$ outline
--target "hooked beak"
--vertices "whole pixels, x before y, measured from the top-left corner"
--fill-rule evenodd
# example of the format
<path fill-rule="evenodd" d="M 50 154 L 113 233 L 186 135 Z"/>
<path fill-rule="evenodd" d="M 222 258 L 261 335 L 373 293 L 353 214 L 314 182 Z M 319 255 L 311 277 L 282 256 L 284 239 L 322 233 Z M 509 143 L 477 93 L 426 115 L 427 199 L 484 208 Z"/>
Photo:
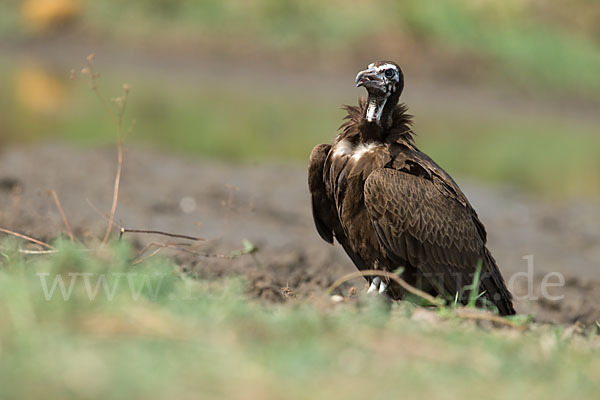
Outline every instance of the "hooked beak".
<path fill-rule="evenodd" d="M 356 87 L 364 86 L 365 88 L 370 89 L 385 90 L 383 77 L 377 70 L 373 68 L 369 68 L 358 73 L 355 80 Z"/>

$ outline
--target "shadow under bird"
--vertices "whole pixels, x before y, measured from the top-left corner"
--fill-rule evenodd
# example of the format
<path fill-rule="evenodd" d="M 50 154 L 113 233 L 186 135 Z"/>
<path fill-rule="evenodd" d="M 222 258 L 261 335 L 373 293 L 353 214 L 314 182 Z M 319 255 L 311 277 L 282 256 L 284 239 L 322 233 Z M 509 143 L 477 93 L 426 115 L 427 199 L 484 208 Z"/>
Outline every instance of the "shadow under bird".
<path fill-rule="evenodd" d="M 367 100 L 360 99 L 358 106 L 345 106 L 347 117 L 333 143 L 316 145 L 310 156 L 308 180 L 312 201 L 313 216 L 319 235 L 332 245 L 335 237 L 358 269 L 378 269 L 390 272 L 403 268 L 402 278 L 410 284 L 433 295 L 468 304 L 470 292 L 464 288 L 470 285 L 479 266 L 480 272 L 478 305 L 494 308 L 502 315 L 515 314 L 512 299 L 494 259 L 486 246 L 486 230 L 466 197 L 451 177 L 429 157 L 418 149 L 414 143 L 411 118 L 404 104 L 397 104 L 405 84 L 403 74 L 398 64 L 387 61 L 371 63 L 367 69 L 358 73 L 355 83 L 357 87 L 364 87 L 368 93 Z M 368 277 L 369 291 L 383 293 L 396 301 L 404 297 L 406 291 L 393 280 L 380 277 Z"/>

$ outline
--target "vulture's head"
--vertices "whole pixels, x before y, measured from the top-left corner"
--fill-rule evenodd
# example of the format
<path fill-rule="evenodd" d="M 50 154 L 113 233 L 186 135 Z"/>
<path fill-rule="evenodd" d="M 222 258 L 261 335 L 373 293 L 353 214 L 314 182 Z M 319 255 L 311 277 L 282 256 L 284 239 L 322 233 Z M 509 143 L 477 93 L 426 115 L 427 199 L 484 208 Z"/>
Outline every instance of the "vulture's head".
<path fill-rule="evenodd" d="M 357 87 L 364 86 L 368 93 L 368 105 L 365 115 L 365 119 L 370 122 L 375 122 L 380 125 L 385 127 L 390 124 L 389 118 L 392 110 L 398 102 L 399 98 L 404 86 L 404 80 L 402 71 L 396 63 L 387 61 L 378 61 L 370 64 L 367 69 L 362 71 L 357 74 L 355 81 Z"/>
<path fill-rule="evenodd" d="M 367 69 L 362 71 L 357 74 L 355 81 L 357 87 L 364 86 L 370 95 L 376 97 L 388 97 L 393 94 L 398 94 L 402 91 L 404 83 L 402 70 L 396 63 L 387 61 L 378 61 L 370 64 Z"/>

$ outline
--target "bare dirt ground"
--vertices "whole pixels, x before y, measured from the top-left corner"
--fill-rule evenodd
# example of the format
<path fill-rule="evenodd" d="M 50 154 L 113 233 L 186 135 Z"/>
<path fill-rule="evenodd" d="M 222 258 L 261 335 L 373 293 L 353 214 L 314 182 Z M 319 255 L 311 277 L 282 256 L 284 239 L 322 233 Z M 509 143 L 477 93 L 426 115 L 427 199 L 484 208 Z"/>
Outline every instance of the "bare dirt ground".
<path fill-rule="evenodd" d="M 332 247 L 319 238 L 313 226 L 306 184 L 306 171 L 303 165 L 251 164 L 236 165 L 179 158 L 135 148 L 127 149 L 116 221 L 126 228 L 153 229 L 205 237 L 205 241 L 192 249 L 207 256 L 172 251 L 178 263 L 201 279 L 238 275 L 245 277 L 250 295 L 269 301 L 287 301 L 287 287 L 300 299 L 322 292 L 339 277 L 355 270 L 339 246 Z M 600 207 L 591 203 L 551 203 L 508 188 L 490 187 L 458 179 L 489 231 L 489 245 L 506 279 L 519 299 L 516 304 L 518 312 L 535 314 L 538 321 L 591 324 L 600 319 L 600 272 L 597 267 L 600 256 Z M 49 241 L 65 229 L 49 190 L 56 190 L 72 228 L 78 237 L 92 241 L 101 236 L 107 222 L 93 207 L 105 212 L 110 208 L 116 156 L 113 148 L 88 150 L 55 144 L 13 148 L 0 152 L 0 226 Z M 139 250 L 150 242 L 179 242 L 183 240 L 140 234 L 127 234 Z M 260 248 L 257 253 L 233 259 L 214 257 L 229 254 L 241 247 L 245 238 Z M 564 286 L 554 287 L 559 278 L 554 272 L 564 277 Z M 543 280 L 549 283 L 544 297 Z M 526 256 L 534 257 L 530 268 Z M 362 280 L 353 283 L 362 289 Z"/>

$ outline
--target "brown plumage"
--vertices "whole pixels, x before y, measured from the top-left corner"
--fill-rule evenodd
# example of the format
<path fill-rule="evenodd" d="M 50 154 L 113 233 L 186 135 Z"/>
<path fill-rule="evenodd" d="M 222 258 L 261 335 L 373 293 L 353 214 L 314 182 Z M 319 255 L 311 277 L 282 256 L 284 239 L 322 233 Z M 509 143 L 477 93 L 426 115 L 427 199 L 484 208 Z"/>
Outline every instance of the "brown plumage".
<path fill-rule="evenodd" d="M 515 314 L 511 295 L 507 289 L 493 257 L 486 247 L 486 231 L 473 208 L 454 180 L 430 158 L 414 145 L 411 117 L 403 104 L 397 104 L 403 88 L 403 75 L 399 67 L 390 61 L 370 64 L 368 69 L 359 73 L 356 79 L 357 86 L 365 86 L 368 92 L 368 100 L 359 100 L 358 107 L 346 106 L 346 121 L 332 144 L 320 144 L 313 149 L 310 157 L 309 180 L 314 220 L 320 236 L 329 243 L 336 239 L 359 269 L 380 269 L 391 271 L 403 268 L 402 277 L 408 282 L 432 294 L 459 301 L 465 305 L 470 293 L 463 288 L 471 283 L 477 266 L 481 264 L 480 293 L 479 304 L 495 306 L 502 315 Z M 367 278 L 375 289 L 386 293 L 393 299 L 401 299 L 405 293 L 402 288 L 392 281 Z"/>

